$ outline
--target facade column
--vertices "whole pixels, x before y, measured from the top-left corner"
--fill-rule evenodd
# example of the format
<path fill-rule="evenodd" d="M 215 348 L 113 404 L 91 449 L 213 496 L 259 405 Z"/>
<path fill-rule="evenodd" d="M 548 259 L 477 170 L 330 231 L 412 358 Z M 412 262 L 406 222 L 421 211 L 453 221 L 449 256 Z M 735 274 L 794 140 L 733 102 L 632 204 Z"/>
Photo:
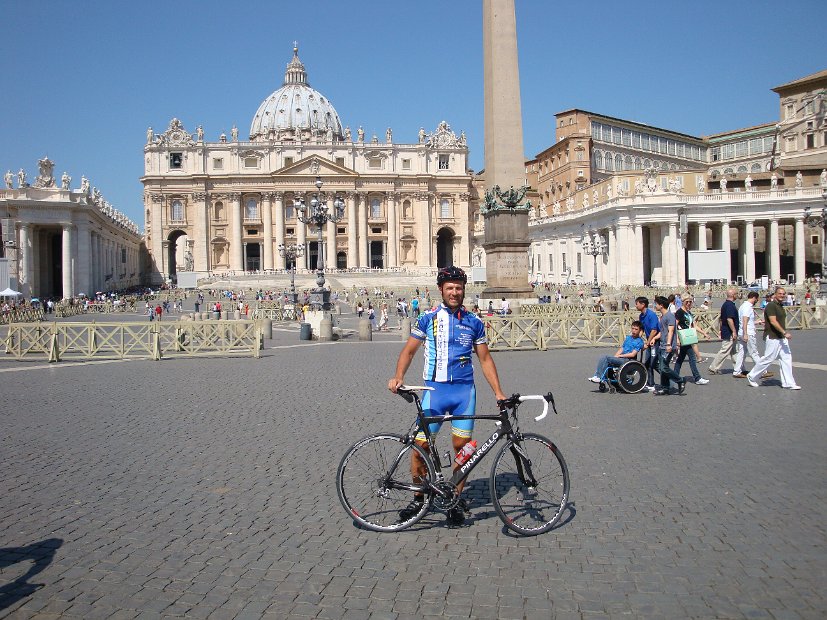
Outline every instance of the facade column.
<path fill-rule="evenodd" d="M 703 251 L 707 250 L 707 243 L 706 222 L 698 222 L 697 227 L 697 240 L 698 244 L 697 249 Z"/>
<path fill-rule="evenodd" d="M 780 264 L 779 225 L 778 219 L 772 218 L 768 230 L 768 243 L 765 243 L 765 252 L 768 252 L 769 276 L 773 282 L 777 282 L 781 281 Z"/>
<path fill-rule="evenodd" d="M 242 243 L 243 250 L 242 255 L 242 271 L 246 272 L 247 270 L 247 247 L 248 243 L 246 241 Z"/>
<path fill-rule="evenodd" d="M 608 228 L 608 285 L 616 287 L 620 286 L 619 282 L 618 273 L 619 264 L 617 255 L 618 241 L 618 227 L 615 225 Z"/>
<path fill-rule="evenodd" d="M 32 297 L 32 269 L 33 265 L 32 256 L 32 249 L 31 228 L 29 223 L 21 223 L 20 228 L 20 264 L 18 276 L 20 291 L 25 297 Z"/>
<path fill-rule="evenodd" d="M 239 193 L 230 193 L 231 207 L 231 223 L 232 235 L 230 259 L 230 269 L 236 271 L 244 271 L 244 248 L 242 244 L 241 194 Z"/>
<path fill-rule="evenodd" d="M 359 206 L 358 213 L 359 247 L 359 267 L 370 267 L 368 259 L 369 240 L 368 235 L 368 198 L 367 194 L 363 193 L 358 195 Z"/>
<path fill-rule="evenodd" d="M 83 293 L 91 297 L 96 291 L 91 290 L 91 233 L 88 222 L 82 222 L 77 224 L 77 257 L 75 279 L 77 293 Z"/>
<path fill-rule="evenodd" d="M 207 193 L 199 191 L 193 193 L 191 221 L 193 226 L 192 249 L 192 271 L 205 271 L 209 268 L 207 262 L 208 252 L 209 236 L 208 232 L 209 220 L 207 206 Z"/>
<path fill-rule="evenodd" d="M 296 217 L 297 237 L 297 245 L 304 247 L 304 253 L 302 257 L 296 259 L 297 268 L 306 269 L 310 259 L 310 255 L 309 248 L 307 244 L 307 226 Z M 298 216 L 298 211 L 297 206 L 301 197 L 300 194 L 294 194 L 294 213 Z"/>
<path fill-rule="evenodd" d="M 672 246 L 672 258 L 674 279 L 677 286 L 682 286 L 686 284 L 685 269 L 685 256 L 683 244 L 677 221 L 670 223 L 670 238 Z"/>
<path fill-rule="evenodd" d="M 337 224 L 332 221 L 328 221 L 326 226 L 325 261 L 325 268 L 329 270 L 336 268 L 337 264 L 336 250 L 337 246 L 336 240 Z M 335 210 L 333 205 L 334 197 L 328 196 L 327 203 L 328 214 L 335 215 Z"/>
<path fill-rule="evenodd" d="M 628 284 L 638 286 L 643 285 L 644 280 L 643 267 L 643 236 L 642 225 L 636 223 L 632 225 L 632 237 L 630 245 L 630 256 L 629 267 L 631 271 L 629 274 L 629 280 Z"/>
<path fill-rule="evenodd" d="M 346 194 L 347 204 L 346 210 L 347 218 L 347 233 L 348 237 L 347 264 L 349 268 L 359 266 L 358 260 L 357 237 L 357 223 L 356 200 L 356 193 L 351 191 Z"/>
<path fill-rule="evenodd" d="M 725 254 L 725 274 L 727 285 L 732 281 L 731 264 L 731 251 L 730 228 L 729 222 L 721 222 L 721 248 Z"/>
<path fill-rule="evenodd" d="M 62 297 L 68 299 L 74 297 L 73 277 L 73 258 L 72 253 L 73 237 L 71 224 L 62 224 Z"/>
<path fill-rule="evenodd" d="M 755 262 L 754 239 L 754 222 L 751 220 L 746 220 L 744 227 L 744 260 L 745 280 L 747 285 L 755 280 Z"/>
<path fill-rule="evenodd" d="M 675 286 L 674 267 L 674 261 L 675 255 L 671 233 L 673 232 L 672 227 L 676 224 L 670 223 L 659 226 L 661 237 L 661 276 L 665 283 L 671 286 Z"/>
<path fill-rule="evenodd" d="M 384 266 L 392 268 L 398 266 L 398 255 L 399 235 L 397 215 L 397 198 L 395 193 L 391 192 L 386 194 L 386 204 L 388 240 L 388 263 Z M 459 260 L 455 264 L 462 264 Z"/>
<path fill-rule="evenodd" d="M 433 238 L 431 211 L 431 194 L 428 192 L 422 192 L 416 196 L 419 203 L 421 237 L 420 242 L 422 245 L 419 252 L 420 258 L 419 264 L 428 267 L 433 266 L 432 257 L 432 248 Z"/>
<path fill-rule="evenodd" d="M 284 194 L 280 192 L 275 192 L 273 196 L 275 200 L 275 220 L 276 234 L 275 239 L 276 245 L 280 245 L 285 244 L 285 231 L 284 208 Z M 275 265 L 275 269 L 285 269 L 285 260 L 277 251 L 274 255 Z"/>
<path fill-rule="evenodd" d="M 270 270 L 274 269 L 274 254 L 273 233 L 272 210 L 272 202 L 273 192 L 263 192 L 262 197 L 263 220 L 264 232 L 263 251 L 260 255 L 261 257 L 260 270 Z"/>
<path fill-rule="evenodd" d="M 806 263 L 805 246 L 806 242 L 804 220 L 799 217 L 795 219 L 794 245 L 795 275 L 795 284 L 800 285 L 806 277 L 805 271 L 806 267 Z"/>

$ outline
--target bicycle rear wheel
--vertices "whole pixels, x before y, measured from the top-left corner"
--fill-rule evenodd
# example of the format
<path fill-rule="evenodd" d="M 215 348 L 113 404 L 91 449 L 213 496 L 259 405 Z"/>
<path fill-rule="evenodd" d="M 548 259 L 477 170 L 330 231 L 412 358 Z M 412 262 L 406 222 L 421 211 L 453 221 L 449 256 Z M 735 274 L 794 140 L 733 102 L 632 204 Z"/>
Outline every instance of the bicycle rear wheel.
<path fill-rule="evenodd" d="M 432 498 L 428 484 L 435 479 L 434 467 L 428 454 L 416 443 L 407 443 L 404 436 L 385 434 L 367 437 L 356 443 L 342 458 L 337 473 L 336 485 L 340 501 L 347 512 L 357 523 L 370 530 L 382 532 L 394 532 L 410 527 L 420 520 L 430 508 Z M 424 461 L 426 473 L 422 479 L 413 482 L 411 472 L 411 454 L 416 454 Z M 414 493 L 423 494 L 424 500 L 418 509 L 405 511 L 410 514 L 399 515 L 414 498 Z"/>
<path fill-rule="evenodd" d="M 499 517 L 508 528 L 524 536 L 538 535 L 548 531 L 559 521 L 568 502 L 569 490 L 569 476 L 566 463 L 556 445 L 545 437 L 535 434 L 523 434 L 519 440 L 511 439 L 501 448 L 494 461 L 490 477 L 490 489 L 493 505 Z"/>

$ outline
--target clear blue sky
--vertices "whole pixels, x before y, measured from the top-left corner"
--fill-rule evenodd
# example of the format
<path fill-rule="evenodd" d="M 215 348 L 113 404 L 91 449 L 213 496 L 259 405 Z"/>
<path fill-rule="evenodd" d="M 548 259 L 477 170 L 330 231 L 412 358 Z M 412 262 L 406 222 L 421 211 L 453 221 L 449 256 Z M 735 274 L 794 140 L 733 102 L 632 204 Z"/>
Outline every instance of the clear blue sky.
<path fill-rule="evenodd" d="M 31 181 L 37 173 L 37 160 L 47 154 L 56 164 L 56 177 L 68 170 L 77 188 L 84 173 L 108 200 L 142 226 L 142 150 L 148 125 L 163 132 L 172 117 L 179 117 L 190 132 L 202 124 L 209 141 L 236 124 L 244 137 L 259 103 L 280 85 L 296 39 L 312 86 L 331 99 L 344 124 L 381 136 L 389 125 L 397 142 L 414 142 L 420 125 L 431 132 L 442 119 L 468 135 L 472 169 L 484 167 L 481 0 L 217 1 L 10 0 L 4 3 L 0 25 L 0 137 L 0 170 L 25 168 Z M 554 113 L 575 107 L 701 136 L 778 119 L 778 98 L 769 88 L 827 68 L 826 4 L 823 0 L 651 2 L 516 0 L 525 151 L 531 157 L 552 143 Z"/>

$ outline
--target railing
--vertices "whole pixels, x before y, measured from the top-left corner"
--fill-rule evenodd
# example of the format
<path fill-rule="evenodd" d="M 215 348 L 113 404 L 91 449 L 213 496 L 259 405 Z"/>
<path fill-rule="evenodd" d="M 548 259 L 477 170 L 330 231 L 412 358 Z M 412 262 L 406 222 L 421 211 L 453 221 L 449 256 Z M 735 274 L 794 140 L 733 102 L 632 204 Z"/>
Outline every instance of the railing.
<path fill-rule="evenodd" d="M 483 316 L 490 350 L 545 350 L 558 347 L 620 346 L 630 330 L 631 324 L 640 315 L 636 311 L 595 313 L 582 311 L 578 312 L 566 312 L 531 315 L 523 314 L 515 316 Z M 827 306 L 812 307 L 786 307 L 786 325 L 788 329 L 810 329 L 827 327 Z M 699 330 L 699 341 L 718 340 L 720 312 L 695 312 L 694 314 L 694 324 Z M 706 333 L 709 338 L 703 338 L 702 333 Z M 524 305 L 521 311 L 529 307 Z"/>
<path fill-rule="evenodd" d="M 22 309 L 18 308 L 7 312 L 0 312 L 0 324 L 22 323 L 29 322 L 44 321 L 44 313 L 42 309 L 26 308 Z"/>
<path fill-rule="evenodd" d="M 34 356 L 45 356 L 50 363 L 67 359 L 160 359 L 164 357 L 177 357 L 251 355 L 257 358 L 263 345 L 263 335 L 260 323 L 251 321 L 181 321 L 162 323 L 54 323 L 45 324 L 21 323 L 9 325 L 5 343 L 5 352 L 19 359 Z"/>
<path fill-rule="evenodd" d="M 275 301 L 258 301 L 251 315 L 252 320 L 264 319 L 268 319 L 280 321 L 291 321 L 296 320 L 296 311 L 294 306 L 287 306 Z"/>

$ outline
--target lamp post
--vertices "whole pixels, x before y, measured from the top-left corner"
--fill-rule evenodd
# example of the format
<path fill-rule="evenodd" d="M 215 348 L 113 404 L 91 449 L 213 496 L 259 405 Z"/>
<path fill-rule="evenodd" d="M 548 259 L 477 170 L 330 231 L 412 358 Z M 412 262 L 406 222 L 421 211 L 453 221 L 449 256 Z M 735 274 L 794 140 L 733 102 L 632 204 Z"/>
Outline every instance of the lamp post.
<path fill-rule="evenodd" d="M 306 205 L 302 197 L 296 207 L 298 212 L 297 217 L 300 222 L 318 226 L 318 247 L 317 276 L 316 280 L 317 288 L 311 295 L 311 304 L 315 309 L 330 310 L 330 292 L 324 288 L 325 281 L 324 272 L 324 261 L 323 228 L 329 222 L 339 222 L 344 216 L 344 202 L 337 194 L 333 201 L 334 212 L 329 214 L 327 205 L 328 195 L 321 189 L 323 185 L 321 178 L 317 176 L 315 182 L 317 190 L 310 201 L 309 205 Z"/>
<path fill-rule="evenodd" d="M 821 228 L 821 268 L 819 294 L 819 298 L 827 298 L 827 187 L 822 187 L 822 196 L 824 203 L 820 214 L 813 214 L 811 207 L 807 206 L 804 211 L 805 220 L 808 226 L 813 229 Z"/>
<path fill-rule="evenodd" d="M 305 249 L 303 245 L 289 244 L 290 245 L 279 244 L 278 249 L 279 255 L 292 264 L 291 273 L 291 282 L 290 297 L 294 307 L 297 302 L 297 295 L 295 287 L 296 259 L 302 257 Z"/>
<path fill-rule="evenodd" d="M 597 233 L 593 235 L 588 231 L 581 240 L 581 244 L 584 254 L 592 256 L 594 260 L 594 275 L 591 293 L 592 297 L 599 298 L 601 293 L 597 276 L 597 257 L 605 254 L 607 248 L 607 244 L 603 238 Z"/>

